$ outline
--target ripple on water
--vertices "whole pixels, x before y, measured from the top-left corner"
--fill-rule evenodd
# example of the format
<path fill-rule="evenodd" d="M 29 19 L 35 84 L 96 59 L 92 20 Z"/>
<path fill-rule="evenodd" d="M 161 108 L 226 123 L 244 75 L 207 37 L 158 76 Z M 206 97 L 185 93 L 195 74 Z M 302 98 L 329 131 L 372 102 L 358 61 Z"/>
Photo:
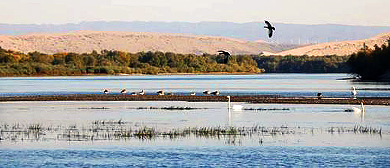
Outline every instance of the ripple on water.
<path fill-rule="evenodd" d="M 384 148 L 341 147 L 223 147 L 219 146 L 209 147 L 166 147 L 156 146 L 154 147 L 143 147 L 121 148 L 114 147 L 106 149 L 67 149 L 45 150 L 0 150 L 1 159 L 0 164 L 6 167 L 26 167 L 48 166 L 69 167 L 92 167 L 90 166 L 105 167 L 137 166 L 146 167 L 196 167 L 207 166 L 216 167 L 265 167 L 285 166 L 290 167 L 314 167 L 358 167 L 362 166 L 369 167 L 390 167 L 390 148 Z"/>

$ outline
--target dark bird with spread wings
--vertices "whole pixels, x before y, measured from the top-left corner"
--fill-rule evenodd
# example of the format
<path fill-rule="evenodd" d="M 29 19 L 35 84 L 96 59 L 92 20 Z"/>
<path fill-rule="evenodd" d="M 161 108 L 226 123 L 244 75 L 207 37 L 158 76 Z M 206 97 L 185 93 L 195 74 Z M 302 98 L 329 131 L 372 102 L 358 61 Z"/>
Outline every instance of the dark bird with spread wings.
<path fill-rule="evenodd" d="M 222 55 L 229 56 L 230 54 L 230 53 L 222 50 L 217 51 L 220 53 L 218 54 L 224 54 Z"/>
<path fill-rule="evenodd" d="M 271 38 L 273 33 L 274 30 L 275 32 L 275 27 L 274 27 L 270 24 L 271 23 L 265 20 L 265 22 L 267 26 L 265 26 L 263 27 L 268 29 L 268 34 L 269 38 Z"/>
<path fill-rule="evenodd" d="M 227 64 L 231 56 L 230 53 L 222 50 L 217 51 L 219 52 L 219 55 L 223 55 L 224 56 L 223 59 L 224 64 Z"/>

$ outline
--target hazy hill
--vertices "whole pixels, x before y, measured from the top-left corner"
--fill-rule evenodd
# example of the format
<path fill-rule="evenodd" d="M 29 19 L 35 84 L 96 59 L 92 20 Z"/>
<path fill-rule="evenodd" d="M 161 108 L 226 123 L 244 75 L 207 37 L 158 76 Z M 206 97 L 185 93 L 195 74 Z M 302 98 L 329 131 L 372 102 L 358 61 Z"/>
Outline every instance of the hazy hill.
<path fill-rule="evenodd" d="M 368 47 L 373 48 L 376 43 L 379 47 L 383 44 L 387 44 L 387 40 L 390 39 L 390 32 L 388 33 L 383 33 L 369 39 L 350 41 L 334 42 L 324 43 L 302 47 L 277 53 L 277 55 L 303 55 L 316 56 L 333 55 L 337 55 L 341 56 L 345 55 L 349 55 L 362 49 L 364 44 L 365 43 Z"/>
<path fill-rule="evenodd" d="M 25 53 L 36 51 L 51 54 L 61 52 L 89 53 L 94 50 L 98 51 L 105 50 L 118 50 L 133 53 L 144 51 L 155 51 L 170 52 L 186 54 L 204 54 L 202 53 L 216 54 L 218 50 L 224 50 L 228 51 L 232 54 L 255 54 L 273 52 L 271 53 L 279 52 L 287 48 L 291 49 L 295 45 L 287 45 L 271 44 L 263 42 L 250 42 L 242 40 L 224 37 L 206 36 L 201 36 L 185 34 L 154 33 L 136 32 L 124 32 L 102 31 L 76 31 L 74 32 L 46 34 L 48 33 L 36 34 L 31 34 L 15 36 L 0 36 L 0 44 L 1 48 L 24 52 Z"/>
<path fill-rule="evenodd" d="M 261 22 L 238 23 L 226 22 L 199 22 L 195 23 L 183 22 L 144 22 L 140 21 L 126 22 L 105 22 L 97 21 L 95 22 L 83 22 L 76 24 L 63 24 L 59 25 L 47 24 L 40 25 L 30 24 L 0 24 L 0 34 L 9 35 L 19 35 L 38 32 L 43 33 L 63 32 L 84 30 L 105 31 L 147 32 L 168 33 L 177 33 L 201 35 L 212 36 L 220 36 L 244 39 L 248 41 L 256 41 L 261 40 L 274 43 L 302 44 L 352 40 L 366 39 L 380 33 L 388 32 L 390 31 L 390 27 L 360 26 L 354 26 L 327 24 L 319 25 L 286 24 L 278 23 L 273 23 L 276 28 L 276 33 L 272 39 L 268 39 L 266 32 L 263 27 L 265 23 Z"/>

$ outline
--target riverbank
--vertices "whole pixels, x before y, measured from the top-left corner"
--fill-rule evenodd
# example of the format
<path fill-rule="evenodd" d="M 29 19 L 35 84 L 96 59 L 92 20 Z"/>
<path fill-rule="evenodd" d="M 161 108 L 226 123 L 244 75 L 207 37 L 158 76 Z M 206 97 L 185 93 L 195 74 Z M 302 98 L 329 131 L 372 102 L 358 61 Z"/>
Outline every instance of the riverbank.
<path fill-rule="evenodd" d="M 59 75 L 42 74 L 28 75 L 22 75 L 16 74 L 18 75 L 1 76 L 1 74 L 0 73 L 0 78 L 23 77 L 87 77 L 92 76 L 100 77 L 105 76 L 103 77 L 112 76 L 150 76 L 150 74 L 138 73 L 128 73 L 108 74 L 101 74 L 89 73 L 85 73 L 83 74 L 79 74 Z M 196 72 L 192 73 L 159 73 L 152 76 L 158 76 L 177 75 L 250 75 L 263 74 L 263 72 Z"/>
<path fill-rule="evenodd" d="M 0 102 L 13 101 L 178 101 L 201 102 L 227 102 L 228 100 L 226 96 L 192 96 L 170 95 L 165 95 L 161 96 L 157 95 L 114 95 L 92 94 L 70 94 L 68 95 L 44 95 L 24 96 L 20 96 L 0 97 Z M 231 101 L 234 102 L 262 103 L 293 104 L 359 104 L 363 101 L 367 105 L 383 105 L 390 106 L 390 97 L 368 97 L 355 99 L 347 98 L 322 98 L 322 99 L 302 97 L 284 97 L 262 96 L 231 96 Z"/>

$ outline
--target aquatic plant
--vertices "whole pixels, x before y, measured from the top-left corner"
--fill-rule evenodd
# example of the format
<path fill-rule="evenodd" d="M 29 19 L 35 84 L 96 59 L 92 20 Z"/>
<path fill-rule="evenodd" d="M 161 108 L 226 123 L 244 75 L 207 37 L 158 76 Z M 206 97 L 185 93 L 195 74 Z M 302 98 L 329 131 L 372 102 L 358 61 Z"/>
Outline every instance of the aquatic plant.
<path fill-rule="evenodd" d="M 357 125 L 355 125 L 354 128 L 339 127 L 330 127 L 328 130 L 328 132 L 333 133 L 345 133 L 352 132 L 356 134 L 358 133 L 369 134 L 377 134 L 381 135 L 382 134 L 382 130 L 381 128 L 379 129 L 367 126 Z"/>
<path fill-rule="evenodd" d="M 36 132 L 40 132 L 41 128 L 41 125 L 39 124 L 33 124 L 29 126 L 28 129 L 30 131 Z"/>
<path fill-rule="evenodd" d="M 154 128 L 150 128 L 145 126 L 145 127 L 142 128 L 138 130 L 134 133 L 134 136 L 139 139 L 151 139 L 157 136 L 158 135 L 157 131 L 156 133 Z"/>
<path fill-rule="evenodd" d="M 326 132 L 331 134 L 336 133 L 370 134 L 382 136 L 382 129 L 375 128 L 370 126 L 356 125 L 353 127 L 331 127 L 323 129 L 319 128 L 290 127 L 286 125 L 282 125 L 278 127 L 267 127 L 259 125 L 256 125 L 248 127 L 224 126 L 206 127 L 196 127 L 174 128 L 165 130 L 157 127 L 138 126 L 138 123 L 126 122 L 122 120 L 98 120 L 91 122 L 91 125 L 81 127 L 76 125 L 66 126 L 45 126 L 41 124 L 36 124 L 24 125 L 19 123 L 12 125 L 4 124 L 0 125 L 0 140 L 9 140 L 13 141 L 24 140 L 33 140 L 35 141 L 51 139 L 55 140 L 72 141 L 85 141 L 108 140 L 134 139 L 149 140 L 159 138 L 164 138 L 175 139 L 190 136 L 201 138 L 214 138 L 226 140 L 227 143 L 232 144 L 239 144 L 239 139 L 247 136 L 251 137 L 276 136 L 282 136 L 290 134 L 316 134 Z M 263 142 L 262 138 L 258 143 Z"/>
<path fill-rule="evenodd" d="M 281 110 L 282 111 L 287 111 L 291 109 L 289 108 L 245 108 L 242 110 L 246 110 L 261 111 L 277 111 Z"/>
<path fill-rule="evenodd" d="M 376 134 L 380 134 L 380 135 L 382 134 L 382 130 L 381 128 L 379 129 L 366 126 L 356 125 L 355 126 L 353 130 L 354 133 L 363 133 Z"/>
<path fill-rule="evenodd" d="M 104 109 L 102 110 L 107 109 L 111 109 L 107 107 L 92 107 L 88 108 L 86 107 L 81 107 L 77 109 L 95 109 L 93 110 L 100 109 Z"/>
<path fill-rule="evenodd" d="M 125 124 L 125 122 L 120 119 L 121 120 L 116 121 L 114 120 L 96 120 L 92 122 L 92 124 L 97 125 L 113 125 L 117 124 L 122 125 L 120 124 Z"/>
<path fill-rule="evenodd" d="M 127 109 L 131 109 L 139 109 L 137 110 L 144 109 L 154 109 L 169 110 L 191 110 L 202 109 L 206 109 L 208 108 L 203 108 L 187 107 L 180 107 L 174 106 L 171 106 L 167 107 L 144 107 L 130 108 Z"/>

